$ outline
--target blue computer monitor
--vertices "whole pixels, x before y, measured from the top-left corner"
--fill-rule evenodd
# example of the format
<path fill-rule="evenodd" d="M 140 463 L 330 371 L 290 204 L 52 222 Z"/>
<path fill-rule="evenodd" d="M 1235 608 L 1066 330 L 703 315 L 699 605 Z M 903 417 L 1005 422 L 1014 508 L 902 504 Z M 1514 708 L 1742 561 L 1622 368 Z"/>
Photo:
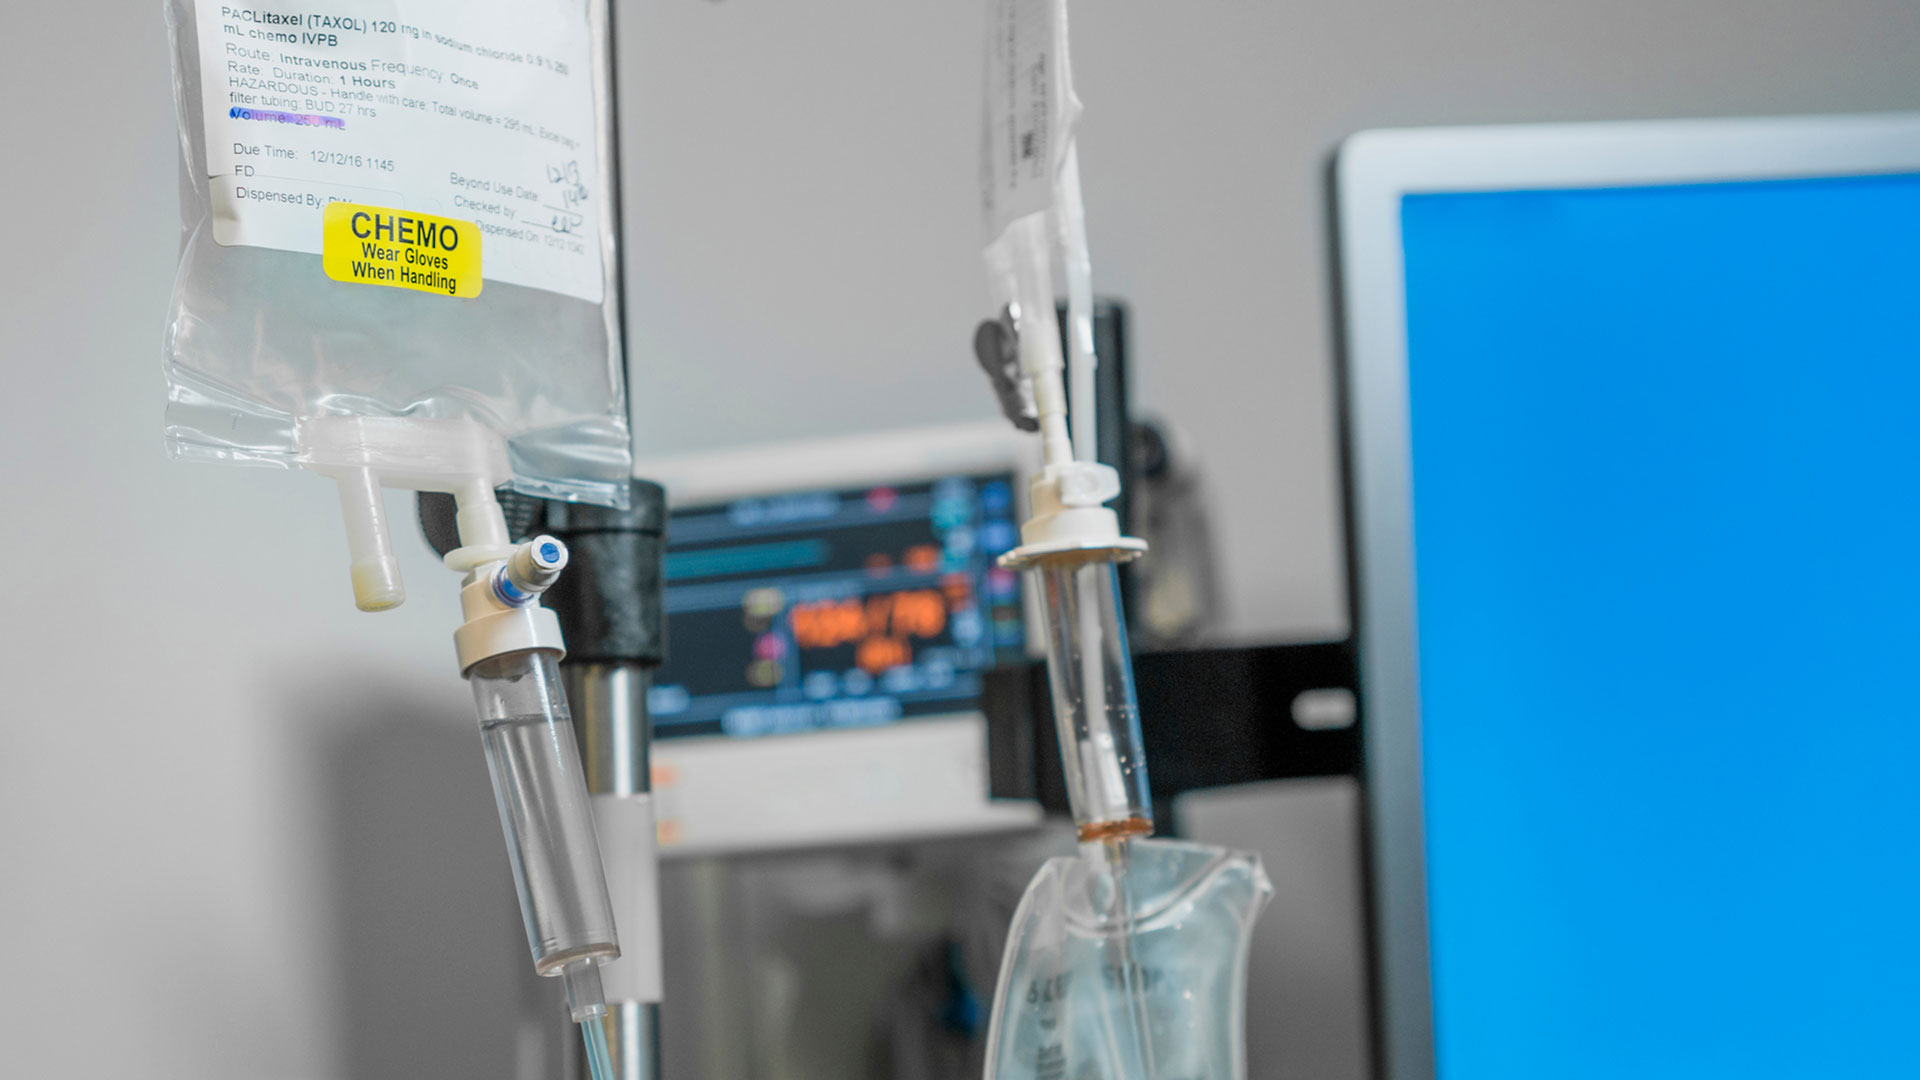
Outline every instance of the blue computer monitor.
<path fill-rule="evenodd" d="M 1360 655 L 1372 793 L 1387 1076 L 1476 1080 L 1513 1077 L 1784 1077 L 1911 1075 L 1920 1053 L 1920 493 L 1920 117 L 1380 133 L 1349 145 L 1342 164 Z"/>

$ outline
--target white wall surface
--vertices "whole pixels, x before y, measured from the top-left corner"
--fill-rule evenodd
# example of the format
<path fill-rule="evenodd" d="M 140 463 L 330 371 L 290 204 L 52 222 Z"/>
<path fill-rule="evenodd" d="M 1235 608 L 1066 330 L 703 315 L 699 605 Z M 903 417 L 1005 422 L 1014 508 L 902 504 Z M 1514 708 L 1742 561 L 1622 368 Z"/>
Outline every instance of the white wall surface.
<path fill-rule="evenodd" d="M 0 506 L 11 529 L 0 645 L 0 1076 L 233 1078 L 510 1076 L 512 976 L 525 962 L 467 698 L 451 664 L 452 584 L 417 543 L 401 543 L 413 599 L 395 614 L 353 612 L 331 491 L 311 476 L 169 464 L 160 451 L 159 337 L 177 238 L 174 141 L 159 4 L 14 2 L 0 34 L 0 139 L 6 246 L 0 278 Z M 1083 0 L 1075 6 L 1088 199 L 1099 288 L 1134 303 L 1137 402 L 1188 431 L 1219 490 L 1237 496 L 1218 516 L 1235 638 L 1311 637 L 1341 631 L 1323 166 L 1339 137 L 1364 127 L 1400 124 L 1920 108 L 1920 7 L 1909 0 L 1363 1 L 1311 4 Z M 980 416 L 992 409 L 964 346 L 983 305 L 974 210 L 979 4 L 861 0 L 622 0 L 629 271 L 640 449 L 653 452 Z"/>

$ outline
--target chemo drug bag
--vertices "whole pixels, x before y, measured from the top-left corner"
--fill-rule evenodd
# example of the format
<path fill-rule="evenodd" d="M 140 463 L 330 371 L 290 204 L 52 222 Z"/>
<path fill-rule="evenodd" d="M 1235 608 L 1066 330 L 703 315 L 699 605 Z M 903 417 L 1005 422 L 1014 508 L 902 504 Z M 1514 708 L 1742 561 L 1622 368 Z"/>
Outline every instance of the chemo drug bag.
<path fill-rule="evenodd" d="M 631 461 L 621 348 L 606 0 L 340 0 L 318 7 L 281 0 L 167 0 L 182 167 L 182 246 L 165 335 L 166 447 L 176 458 L 359 472 L 388 487 L 450 488 L 475 476 L 531 495 L 623 505 Z"/>

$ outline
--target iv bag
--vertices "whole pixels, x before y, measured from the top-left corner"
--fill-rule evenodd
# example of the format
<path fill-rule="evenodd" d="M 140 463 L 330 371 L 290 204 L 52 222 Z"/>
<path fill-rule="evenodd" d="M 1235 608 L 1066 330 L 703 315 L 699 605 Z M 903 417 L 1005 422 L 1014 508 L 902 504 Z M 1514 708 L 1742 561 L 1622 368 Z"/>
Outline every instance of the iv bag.
<path fill-rule="evenodd" d="M 165 339 L 166 447 L 177 458 L 257 465 L 371 468 L 387 485 L 447 489 L 461 477 L 511 485 L 529 495 L 625 506 L 631 458 L 621 348 L 606 0 L 341 0 L 318 9 L 281 0 L 235 5 L 203 0 L 167 0 L 182 167 L 182 246 Z"/>
<path fill-rule="evenodd" d="M 1244 1007 L 1250 929 L 1273 891 L 1256 856 L 1182 841 L 1130 840 L 1127 872 L 1115 876 L 1099 843 L 1085 844 L 1081 855 L 1052 858 L 1030 884 L 1015 915 L 997 987 L 987 1046 L 986 1080 L 1245 1080 Z"/>

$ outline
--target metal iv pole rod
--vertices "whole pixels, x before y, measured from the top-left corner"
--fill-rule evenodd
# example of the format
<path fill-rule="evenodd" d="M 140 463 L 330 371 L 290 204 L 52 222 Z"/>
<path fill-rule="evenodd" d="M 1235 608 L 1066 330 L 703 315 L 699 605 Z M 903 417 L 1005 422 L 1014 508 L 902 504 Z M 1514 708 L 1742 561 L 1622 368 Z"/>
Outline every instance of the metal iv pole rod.
<path fill-rule="evenodd" d="M 608 1011 L 606 1024 L 616 1080 L 656 1080 L 660 1076 L 658 1019 L 661 996 L 661 954 L 655 821 L 650 792 L 650 723 L 646 702 L 653 669 L 664 659 L 665 639 L 662 574 L 666 519 L 665 495 L 657 483 L 635 480 L 628 512 L 578 504 L 547 503 L 547 528 L 572 550 L 568 572 L 547 597 L 561 621 L 569 650 L 560 668 L 579 740 L 622 948 L 621 958 L 602 967 Z"/>

